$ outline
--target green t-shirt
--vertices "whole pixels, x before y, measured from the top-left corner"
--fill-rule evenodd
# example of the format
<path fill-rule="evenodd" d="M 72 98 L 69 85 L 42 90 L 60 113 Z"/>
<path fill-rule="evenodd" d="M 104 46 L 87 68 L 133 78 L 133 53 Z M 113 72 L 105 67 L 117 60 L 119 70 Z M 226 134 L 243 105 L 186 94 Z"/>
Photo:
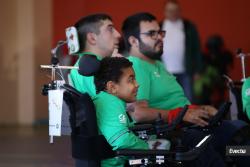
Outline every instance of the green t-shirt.
<path fill-rule="evenodd" d="M 137 100 L 147 100 L 150 108 L 163 109 L 168 110 L 178 108 L 190 103 L 189 101 L 184 94 L 182 87 L 178 84 L 175 77 L 168 72 L 166 70 L 164 66 L 160 61 L 156 61 L 153 64 L 134 56 L 129 56 L 128 59 L 132 62 L 136 77 L 136 81 L 137 81 L 139 85 L 139 89 L 137 95 Z"/>
<path fill-rule="evenodd" d="M 113 150 L 120 149 L 148 149 L 148 144 L 133 134 L 133 132 L 129 131 L 129 127 L 134 125 L 130 122 L 126 112 L 126 103 L 117 97 L 110 94 L 102 91 L 93 99 L 96 108 L 97 122 L 100 134 L 104 135 L 109 144 L 113 147 Z M 102 167 L 114 167 L 123 166 L 125 162 L 125 157 L 117 157 L 109 159 L 102 161 Z"/>
<path fill-rule="evenodd" d="M 87 93 L 92 97 L 94 97 L 96 94 L 96 90 L 94 82 L 94 80 L 93 76 L 83 76 L 78 73 L 78 70 L 74 69 L 72 69 L 70 73 L 70 78 L 73 84 L 74 89 L 75 88 L 82 93 Z M 96 56 L 99 61 L 101 58 L 102 57 L 89 52 L 85 52 L 80 54 L 79 53 L 79 58 L 74 66 L 78 67 L 79 65 L 79 61 L 81 57 L 81 56 L 88 55 L 92 55 Z"/>
<path fill-rule="evenodd" d="M 246 112 L 248 118 L 250 121 L 250 78 L 248 78 L 244 81 L 242 89 L 242 97 L 243 107 L 243 111 Z"/>

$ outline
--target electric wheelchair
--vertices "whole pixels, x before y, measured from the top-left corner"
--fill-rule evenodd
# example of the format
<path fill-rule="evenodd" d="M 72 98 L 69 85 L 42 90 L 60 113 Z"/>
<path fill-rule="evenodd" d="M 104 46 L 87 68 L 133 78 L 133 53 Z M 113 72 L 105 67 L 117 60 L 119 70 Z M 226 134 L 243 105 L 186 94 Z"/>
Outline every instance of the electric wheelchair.
<path fill-rule="evenodd" d="M 82 94 L 68 84 L 65 84 L 60 87 L 65 90 L 64 92 L 64 101 L 68 104 L 70 113 L 69 121 L 72 130 L 71 134 L 72 156 L 76 161 L 76 167 L 99 167 L 101 160 L 118 156 L 128 156 L 128 166 L 185 166 L 186 162 L 190 162 L 195 160 L 203 150 L 205 150 L 211 139 L 213 128 L 219 126 L 222 120 L 229 108 L 231 103 L 227 102 L 221 105 L 217 114 L 213 118 L 209 120 L 209 126 L 202 128 L 195 125 L 187 125 L 189 126 L 182 125 L 182 119 L 187 109 L 185 106 L 183 110 L 173 122 L 169 125 L 165 123 L 160 117 L 152 124 L 144 124 L 136 125 L 130 129 L 142 139 L 147 140 L 149 135 L 153 134 L 160 138 L 171 140 L 171 150 L 135 150 L 128 149 L 116 150 L 112 150 L 112 148 L 107 142 L 103 135 L 99 134 L 96 120 L 95 107 L 90 96 L 87 94 Z M 206 137 L 193 148 L 188 150 L 182 144 L 180 136 L 182 132 L 192 128 L 196 129 L 197 127 L 209 135 Z M 241 136 L 249 136 L 250 133 L 246 134 L 246 131 L 242 131 Z M 231 159 L 227 161 L 232 164 L 233 163 Z M 236 142 L 241 139 L 235 138 Z"/>
<path fill-rule="evenodd" d="M 166 138 L 170 140 L 173 145 L 170 150 L 134 150 L 128 149 L 116 150 L 112 150 L 112 148 L 107 142 L 103 135 L 98 134 L 98 129 L 96 120 L 95 109 L 93 102 L 88 94 L 83 94 L 66 84 L 61 87 L 66 90 L 64 94 L 64 99 L 69 106 L 70 110 L 70 122 L 72 129 L 71 139 L 72 143 L 72 157 L 76 159 L 83 166 L 94 167 L 100 165 L 100 161 L 107 158 L 111 158 L 117 156 L 129 156 L 128 165 L 134 166 L 138 165 L 153 166 L 165 166 L 169 165 L 174 166 L 183 166 L 185 162 L 195 160 L 206 147 L 209 142 L 210 136 L 206 136 L 196 147 L 190 150 L 186 150 L 182 144 L 179 135 L 184 128 L 178 128 L 177 125 L 179 125 L 188 107 L 184 107 L 183 111 L 179 115 L 170 125 L 164 123 L 160 117 L 154 124 L 147 124 L 137 125 L 130 129 L 142 139 L 146 140 L 148 135 L 154 134 L 161 138 Z M 227 103 L 222 106 L 218 115 L 211 120 L 210 126 L 213 126 L 220 121 L 219 119 L 226 109 L 228 109 L 229 104 Z M 185 127 L 188 128 L 199 128 L 195 126 Z M 207 127 L 208 129 L 212 127 Z"/>
<path fill-rule="evenodd" d="M 69 49 L 69 54 L 73 54 L 77 52 L 79 48 L 77 30 L 73 27 L 66 28 L 67 41 L 59 41 L 54 49 L 51 50 L 52 56 L 51 61 L 52 65 L 42 67 L 51 69 L 51 76 L 52 82 L 44 86 L 43 91 L 43 95 L 47 95 L 49 90 L 61 89 L 65 90 L 63 98 L 67 104 L 69 109 L 69 123 L 71 128 L 72 157 L 76 159 L 76 167 L 95 167 L 100 166 L 101 160 L 118 156 L 129 156 L 128 165 L 133 166 L 184 166 L 186 162 L 192 162 L 206 149 L 211 140 L 210 133 L 212 136 L 214 127 L 220 126 L 221 121 L 228 110 L 230 103 L 225 103 L 219 108 L 219 112 L 212 119 L 208 120 L 209 126 L 202 128 L 195 125 L 182 125 L 182 119 L 187 109 L 186 106 L 176 119 L 169 125 L 164 123 L 160 116 L 153 124 L 136 125 L 136 126 L 130 129 L 141 138 L 147 140 L 149 135 L 155 135 L 159 138 L 167 139 L 171 141 L 171 146 L 170 150 L 113 150 L 104 137 L 104 136 L 98 133 L 98 129 L 95 112 L 95 108 L 93 102 L 88 94 L 82 94 L 69 85 L 61 83 L 59 87 L 55 79 L 56 69 L 59 69 L 62 75 L 61 69 L 73 69 L 73 67 L 59 66 L 58 53 L 58 49 L 65 44 L 67 44 Z M 201 142 L 197 142 L 197 145 L 192 148 L 187 148 L 183 147 L 181 138 L 180 137 L 183 132 L 190 129 L 198 129 L 208 134 Z M 84 69 L 78 71 L 82 75 L 89 75 L 97 65 L 96 60 L 92 59 L 91 61 L 87 60 L 81 62 L 79 68 L 83 65 Z M 250 137 L 250 130 L 245 128 L 245 130 L 240 130 L 234 141 L 235 144 L 241 143 L 242 139 Z M 239 56 L 244 60 L 244 55 L 239 50 Z M 74 38 L 71 39 L 72 35 Z"/>
<path fill-rule="evenodd" d="M 101 160 L 119 156 L 125 156 L 129 157 L 127 165 L 132 166 L 185 166 L 186 162 L 194 161 L 204 149 L 205 150 L 210 141 L 213 127 L 219 126 L 221 120 L 230 106 L 231 102 L 224 103 L 220 108 L 218 113 L 213 118 L 209 120 L 209 126 L 202 128 L 202 130 L 208 134 L 204 139 L 197 143 L 195 147 L 191 149 L 187 149 L 183 145 L 180 137 L 183 131 L 192 128 L 201 128 L 194 125 L 187 125 L 189 126 L 182 125 L 182 120 L 188 108 L 186 105 L 183 110 L 171 124 L 166 124 L 160 117 L 152 124 L 145 124 L 137 125 L 130 129 L 142 139 L 147 140 L 149 135 L 155 135 L 159 138 L 167 139 L 171 141 L 171 146 L 170 150 L 138 150 L 132 149 L 113 150 L 104 137 L 104 136 L 98 133 L 98 129 L 95 110 L 95 107 L 90 96 L 86 93 L 83 94 L 79 92 L 74 88 L 67 84 L 62 84 L 59 89 L 64 89 L 64 100 L 67 104 L 69 108 L 70 114 L 69 120 L 72 131 L 71 133 L 72 157 L 76 159 L 76 167 L 99 167 Z M 49 86 L 45 86 L 43 90 L 44 94 L 50 90 L 55 89 L 53 81 Z M 81 73 L 88 76 L 92 70 L 89 68 Z M 87 62 L 93 65 L 92 68 L 96 65 L 89 62 Z M 84 63 L 86 64 L 86 59 Z"/>

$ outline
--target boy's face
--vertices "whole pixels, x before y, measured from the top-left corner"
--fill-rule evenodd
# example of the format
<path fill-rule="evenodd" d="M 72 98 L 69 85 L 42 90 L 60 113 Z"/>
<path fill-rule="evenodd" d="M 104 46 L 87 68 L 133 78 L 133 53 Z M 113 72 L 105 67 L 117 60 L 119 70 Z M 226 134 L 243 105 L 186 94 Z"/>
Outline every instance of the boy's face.
<path fill-rule="evenodd" d="M 119 82 L 114 84 L 115 92 L 117 93 L 113 94 L 118 97 L 128 103 L 133 102 L 136 100 L 136 97 L 139 85 L 137 83 L 135 79 L 135 75 L 134 71 L 132 67 L 128 68 L 122 69 L 123 73 L 121 77 Z"/>
<path fill-rule="evenodd" d="M 114 28 L 112 21 L 108 20 L 103 20 L 100 28 L 100 32 L 97 36 L 97 45 L 100 50 L 102 50 L 103 54 L 104 57 L 109 56 L 111 56 L 112 53 L 115 48 L 118 48 L 119 42 L 119 38 L 121 37 L 119 32 Z"/>

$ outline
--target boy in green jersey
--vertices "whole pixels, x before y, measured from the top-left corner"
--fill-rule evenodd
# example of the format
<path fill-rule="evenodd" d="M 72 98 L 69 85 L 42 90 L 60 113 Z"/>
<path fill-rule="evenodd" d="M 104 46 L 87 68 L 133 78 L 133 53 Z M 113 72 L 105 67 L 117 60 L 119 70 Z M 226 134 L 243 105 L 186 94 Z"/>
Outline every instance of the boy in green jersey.
<path fill-rule="evenodd" d="M 132 67 L 132 63 L 125 58 L 105 58 L 102 59 L 99 71 L 94 75 L 94 81 L 96 86 L 97 94 L 93 101 L 95 105 L 96 109 L 97 121 L 99 132 L 103 135 L 114 150 L 119 149 L 148 149 L 148 144 L 133 134 L 128 128 L 134 124 L 130 121 L 126 112 L 126 103 L 135 101 L 138 89 L 138 85 L 135 79 L 135 75 Z M 102 161 L 102 166 L 124 166 L 125 159 L 121 157 L 117 158 L 113 158 Z"/>
<path fill-rule="evenodd" d="M 129 127 L 134 126 L 133 122 L 129 118 L 126 111 L 126 103 L 130 103 L 136 100 L 137 91 L 139 86 L 136 81 L 134 71 L 132 67 L 132 63 L 125 58 L 119 57 L 107 57 L 101 60 L 101 64 L 99 70 L 95 73 L 94 77 L 94 81 L 96 86 L 97 94 L 93 99 L 96 109 L 97 121 L 99 132 L 103 135 L 114 150 L 119 149 L 147 149 L 151 148 L 158 149 L 170 149 L 170 144 L 168 140 L 160 139 L 162 140 L 150 140 L 149 144 L 135 136 L 134 133 L 129 130 Z M 125 157 L 117 157 L 101 161 L 102 166 L 108 166 L 112 167 L 117 166 L 123 166 L 125 162 Z M 158 144 L 156 147 L 156 143 Z"/>

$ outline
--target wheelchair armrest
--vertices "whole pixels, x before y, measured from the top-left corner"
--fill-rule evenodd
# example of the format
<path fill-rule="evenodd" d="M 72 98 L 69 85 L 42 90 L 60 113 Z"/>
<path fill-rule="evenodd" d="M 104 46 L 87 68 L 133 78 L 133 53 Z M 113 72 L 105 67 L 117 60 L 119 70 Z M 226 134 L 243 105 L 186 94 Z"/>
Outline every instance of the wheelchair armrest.
<path fill-rule="evenodd" d="M 163 137 L 163 136 L 167 136 L 173 132 L 176 128 L 182 121 L 184 116 L 188 109 L 188 108 L 187 104 L 178 115 L 174 121 L 170 124 L 168 124 L 161 119 L 161 117 L 158 119 L 157 119 L 155 123 L 151 124 L 140 124 L 133 126 L 135 127 L 128 128 L 143 139 L 148 139 L 146 138 L 150 135 L 157 135 Z"/>
<path fill-rule="evenodd" d="M 195 148 L 186 152 L 182 152 L 165 150 L 152 150 L 134 149 L 119 149 L 115 151 L 116 156 L 127 156 L 144 157 L 163 156 L 167 159 L 172 158 L 176 161 L 188 161 L 196 159 L 203 150 L 205 150 L 208 144 L 211 139 L 210 135 L 207 135 L 197 144 Z"/>
<path fill-rule="evenodd" d="M 116 155 L 119 156 L 133 156 L 140 157 L 151 156 L 162 155 L 167 156 L 171 156 L 175 154 L 174 152 L 171 152 L 167 150 L 151 150 L 135 149 L 120 149 L 116 150 Z"/>
<path fill-rule="evenodd" d="M 129 128 L 129 130 L 133 131 L 133 132 L 146 130 L 146 131 L 154 129 L 156 127 L 152 124 L 138 124 L 134 126 Z"/>

